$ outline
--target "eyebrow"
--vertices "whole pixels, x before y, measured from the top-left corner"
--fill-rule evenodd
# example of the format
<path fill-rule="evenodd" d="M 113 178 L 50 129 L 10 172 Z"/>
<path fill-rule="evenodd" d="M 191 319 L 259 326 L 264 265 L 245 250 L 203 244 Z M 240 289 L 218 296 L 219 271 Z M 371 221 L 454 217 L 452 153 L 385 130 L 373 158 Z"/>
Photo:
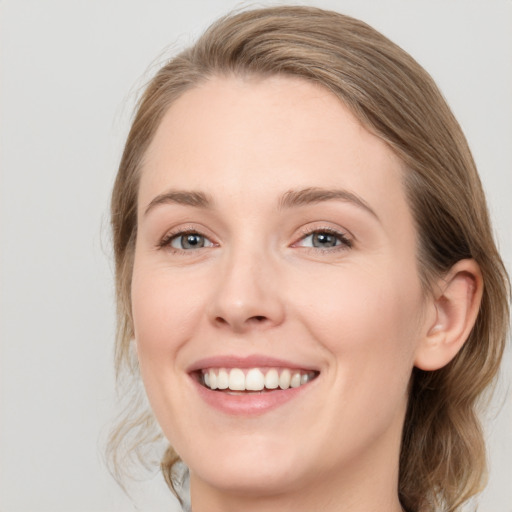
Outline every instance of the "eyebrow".
<path fill-rule="evenodd" d="M 297 207 L 326 201 L 335 200 L 351 203 L 369 213 L 378 220 L 380 220 L 378 216 L 372 208 L 361 197 L 354 193 L 343 189 L 330 189 L 314 187 L 311 187 L 299 190 L 290 190 L 285 193 L 279 202 L 279 208 L 281 209 Z"/>
<path fill-rule="evenodd" d="M 155 197 L 148 205 L 144 213 L 145 216 L 158 205 L 169 204 L 176 204 L 189 206 L 206 209 L 211 208 L 213 204 L 213 200 L 205 193 L 198 191 L 174 190 L 169 191 Z"/>
<path fill-rule="evenodd" d="M 298 207 L 333 200 L 339 200 L 353 204 L 369 213 L 378 220 L 380 220 L 375 212 L 361 197 L 354 193 L 343 189 L 330 189 L 315 187 L 308 187 L 308 188 L 297 190 L 290 190 L 284 193 L 278 202 L 278 210 Z M 205 193 L 200 191 L 174 190 L 170 190 L 157 196 L 150 202 L 145 211 L 144 215 L 146 215 L 153 209 L 159 205 L 168 204 L 176 204 L 195 207 L 197 208 L 208 209 L 213 207 L 213 199 Z"/>

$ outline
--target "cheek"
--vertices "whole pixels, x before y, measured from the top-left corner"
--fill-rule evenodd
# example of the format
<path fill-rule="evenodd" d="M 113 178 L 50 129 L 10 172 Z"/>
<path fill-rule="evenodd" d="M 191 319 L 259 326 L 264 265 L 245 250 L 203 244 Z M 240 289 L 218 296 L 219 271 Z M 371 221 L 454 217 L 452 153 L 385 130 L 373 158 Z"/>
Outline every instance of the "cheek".
<path fill-rule="evenodd" d="M 197 323 L 202 306 L 199 302 L 203 294 L 198 285 L 198 281 L 188 282 L 158 268 L 152 269 L 135 266 L 132 283 L 132 309 L 135 337 L 140 351 L 146 354 L 167 352 L 178 348 L 179 343 L 190 338 Z"/>
<path fill-rule="evenodd" d="M 182 347 L 193 335 L 201 309 L 198 300 L 202 295 L 199 289 L 192 293 L 189 287 L 167 271 L 157 266 L 146 266 L 143 262 L 134 266 L 132 282 L 132 311 L 136 344 L 140 371 L 148 399 L 155 415 L 166 436 L 172 443 L 176 436 L 177 411 L 186 410 L 187 404 L 182 395 L 173 391 L 184 385 L 183 380 L 185 375 L 182 370 L 179 356 Z"/>
<path fill-rule="evenodd" d="M 390 264 L 373 270 L 370 265 L 353 267 L 331 272 L 328 279 L 317 276 L 310 280 L 307 289 L 298 290 L 292 295 L 296 298 L 297 310 L 303 311 L 302 320 L 317 339 L 341 363 L 363 372 L 367 367 L 370 373 L 381 374 L 392 369 L 409 373 L 412 366 L 414 350 L 418 340 L 422 303 L 421 287 L 414 266 L 408 272 Z"/>

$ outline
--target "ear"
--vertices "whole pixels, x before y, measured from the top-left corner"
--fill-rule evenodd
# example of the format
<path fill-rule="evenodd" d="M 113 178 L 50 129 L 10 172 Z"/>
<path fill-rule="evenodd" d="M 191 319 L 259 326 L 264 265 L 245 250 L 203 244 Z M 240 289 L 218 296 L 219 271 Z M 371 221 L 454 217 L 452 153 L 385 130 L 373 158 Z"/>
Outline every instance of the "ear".
<path fill-rule="evenodd" d="M 437 284 L 437 290 L 432 300 L 432 313 L 427 321 L 426 332 L 418 345 L 415 356 L 415 366 L 423 370 L 430 371 L 440 369 L 452 360 L 466 341 L 476 320 L 480 306 L 483 290 L 483 281 L 480 269 L 477 263 L 471 259 L 465 259 L 456 263 L 447 274 Z"/>

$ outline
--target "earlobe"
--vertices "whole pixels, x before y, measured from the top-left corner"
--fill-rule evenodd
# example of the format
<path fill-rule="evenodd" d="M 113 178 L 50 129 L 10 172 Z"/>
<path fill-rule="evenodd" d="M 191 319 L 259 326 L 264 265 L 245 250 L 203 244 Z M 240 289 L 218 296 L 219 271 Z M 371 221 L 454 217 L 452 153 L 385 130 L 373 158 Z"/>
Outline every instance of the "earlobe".
<path fill-rule="evenodd" d="M 465 259 L 456 263 L 444 278 L 439 281 L 437 295 L 431 299 L 434 313 L 425 327 L 425 335 L 420 341 L 416 351 L 415 366 L 423 370 L 430 371 L 440 369 L 451 361 L 459 351 L 467 340 L 477 318 L 483 291 L 483 281 L 478 263 L 471 259 Z"/>

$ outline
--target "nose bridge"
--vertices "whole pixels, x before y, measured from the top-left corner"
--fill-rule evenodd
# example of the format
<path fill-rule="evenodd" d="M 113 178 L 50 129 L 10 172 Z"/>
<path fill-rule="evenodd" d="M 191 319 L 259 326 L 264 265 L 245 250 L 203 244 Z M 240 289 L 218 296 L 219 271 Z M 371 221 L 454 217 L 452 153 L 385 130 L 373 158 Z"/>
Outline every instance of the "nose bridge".
<path fill-rule="evenodd" d="M 258 327 L 259 328 L 280 324 L 284 316 L 284 306 L 282 302 L 278 282 L 278 266 L 270 251 L 260 244 L 248 241 L 240 241 L 232 245 L 225 253 L 220 271 L 216 281 L 217 284 L 211 306 L 210 314 L 213 322 L 217 325 L 228 326 L 238 332 Z"/>

